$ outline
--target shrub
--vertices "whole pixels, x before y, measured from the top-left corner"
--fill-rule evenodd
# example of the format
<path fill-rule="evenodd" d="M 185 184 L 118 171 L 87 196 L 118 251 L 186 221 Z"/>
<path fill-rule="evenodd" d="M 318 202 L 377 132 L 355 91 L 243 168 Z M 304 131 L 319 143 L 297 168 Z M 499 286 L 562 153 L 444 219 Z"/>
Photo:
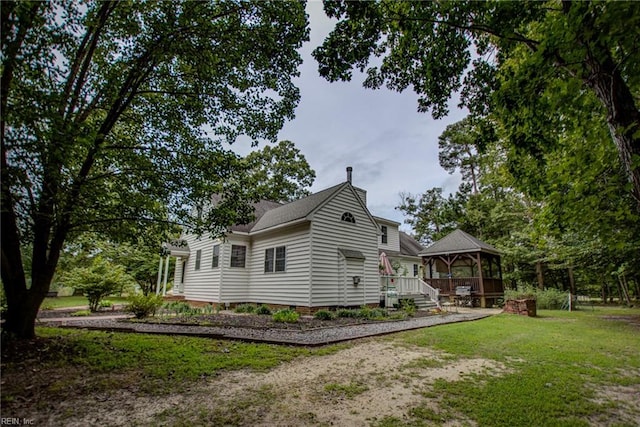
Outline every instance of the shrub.
<path fill-rule="evenodd" d="M 133 283 L 132 279 L 125 271 L 124 267 L 112 263 L 98 256 L 92 260 L 91 266 L 87 267 L 75 268 L 65 275 L 66 282 L 87 297 L 89 304 L 89 309 L 93 312 L 97 311 L 101 300 L 105 297 L 119 291 Z"/>
<path fill-rule="evenodd" d="M 113 303 L 112 301 L 108 300 L 103 300 L 99 302 L 99 308 L 112 308 L 114 304 Z"/>
<path fill-rule="evenodd" d="M 344 318 L 357 318 L 359 314 L 357 310 L 347 309 L 340 309 L 336 311 L 336 313 L 337 317 Z"/>
<path fill-rule="evenodd" d="M 163 308 L 168 311 L 173 313 L 177 316 L 183 314 L 189 313 L 193 308 L 187 303 L 183 301 L 174 301 L 169 303 L 164 304 Z"/>
<path fill-rule="evenodd" d="M 129 304 L 125 306 L 125 311 L 133 314 L 136 318 L 140 319 L 154 315 L 157 309 L 162 306 L 163 301 L 161 296 L 152 294 L 148 295 L 138 294 L 129 298 Z"/>
<path fill-rule="evenodd" d="M 274 313 L 272 317 L 275 322 L 292 323 L 296 323 L 299 318 L 299 313 L 293 310 L 287 309 L 283 309 L 285 310 L 280 310 Z"/>
<path fill-rule="evenodd" d="M 239 313 L 254 313 L 256 309 L 256 306 L 251 304 L 242 304 L 235 307 L 234 312 Z"/>
<path fill-rule="evenodd" d="M 378 319 L 390 317 L 388 313 L 385 309 L 381 308 L 375 308 L 370 310 L 369 314 L 371 319 Z"/>
<path fill-rule="evenodd" d="M 336 313 L 326 310 L 320 310 L 315 313 L 314 318 L 320 320 L 332 320 L 336 318 Z"/>
<path fill-rule="evenodd" d="M 271 309 L 267 306 L 263 304 L 264 305 L 261 305 L 255 309 L 254 313 L 260 315 L 271 315 L 272 313 Z"/>
<path fill-rule="evenodd" d="M 403 299 L 400 303 L 401 310 L 409 317 L 411 317 L 415 315 L 416 309 L 415 303 L 413 300 Z"/>
<path fill-rule="evenodd" d="M 548 288 L 543 290 L 530 286 L 526 286 L 522 287 L 519 287 L 518 290 L 505 290 L 505 300 L 520 299 L 536 299 L 536 307 L 539 309 L 560 309 L 568 298 L 568 294 L 567 293 L 554 288 Z"/>

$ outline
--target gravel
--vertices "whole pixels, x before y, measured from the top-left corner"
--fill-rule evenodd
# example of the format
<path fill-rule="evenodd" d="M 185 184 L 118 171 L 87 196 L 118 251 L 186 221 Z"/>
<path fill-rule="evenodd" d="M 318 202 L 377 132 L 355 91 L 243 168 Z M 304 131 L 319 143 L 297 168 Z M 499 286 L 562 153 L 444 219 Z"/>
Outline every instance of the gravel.
<path fill-rule="evenodd" d="M 99 318 L 73 318 L 41 319 L 41 324 L 64 327 L 137 333 L 172 335 L 183 335 L 280 344 L 310 346 L 318 346 L 361 338 L 452 323 L 477 320 L 491 315 L 486 313 L 449 313 L 402 320 L 371 323 L 324 327 L 305 330 L 299 330 L 275 328 L 256 328 L 224 325 L 208 326 L 179 324 L 159 323 L 131 322 L 123 316 L 103 316 Z"/>

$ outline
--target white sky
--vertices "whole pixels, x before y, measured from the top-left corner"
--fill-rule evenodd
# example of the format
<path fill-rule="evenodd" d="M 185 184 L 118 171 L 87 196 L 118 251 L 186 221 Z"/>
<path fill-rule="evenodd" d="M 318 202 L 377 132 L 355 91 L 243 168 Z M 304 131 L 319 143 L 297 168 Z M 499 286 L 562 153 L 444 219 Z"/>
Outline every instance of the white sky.
<path fill-rule="evenodd" d="M 301 50 L 304 62 L 300 68 L 301 76 L 295 81 L 301 92 L 301 100 L 296 110 L 296 118 L 282 128 L 278 140 L 291 140 L 305 157 L 317 176 L 310 191 L 315 192 L 346 181 L 346 166 L 353 166 L 353 185 L 367 190 L 368 209 L 375 215 L 403 223 L 404 219 L 402 213 L 394 209 L 400 202 L 399 192 L 420 194 L 433 187 L 443 187 L 444 193 L 455 192 L 460 182 L 459 174 L 450 175 L 440 167 L 438 160 L 438 137 L 448 125 L 462 119 L 467 114 L 456 107 L 457 101 L 451 102 L 449 116 L 443 120 L 434 121 L 429 113 L 417 113 L 417 97 L 410 89 L 401 94 L 384 89 L 373 90 L 362 88 L 364 76 L 355 71 L 351 82 L 329 83 L 318 75 L 316 60 L 310 55 L 314 48 L 320 45 L 335 23 L 324 15 L 321 1 L 313 0 L 307 4 L 311 30 L 310 39 Z M 238 143 L 232 147 L 240 154 L 247 154 L 249 144 Z M 409 225 L 401 228 L 410 232 Z"/>

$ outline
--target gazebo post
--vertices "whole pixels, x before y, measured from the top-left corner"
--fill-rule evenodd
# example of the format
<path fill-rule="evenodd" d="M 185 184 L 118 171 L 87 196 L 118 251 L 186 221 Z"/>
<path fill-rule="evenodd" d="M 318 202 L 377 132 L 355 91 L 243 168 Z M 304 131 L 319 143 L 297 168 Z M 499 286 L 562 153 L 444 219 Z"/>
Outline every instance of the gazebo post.
<path fill-rule="evenodd" d="M 486 301 L 484 287 L 482 270 L 481 259 L 481 252 L 477 252 L 477 260 L 478 272 L 480 289 L 480 303 L 482 308 L 486 308 Z"/>

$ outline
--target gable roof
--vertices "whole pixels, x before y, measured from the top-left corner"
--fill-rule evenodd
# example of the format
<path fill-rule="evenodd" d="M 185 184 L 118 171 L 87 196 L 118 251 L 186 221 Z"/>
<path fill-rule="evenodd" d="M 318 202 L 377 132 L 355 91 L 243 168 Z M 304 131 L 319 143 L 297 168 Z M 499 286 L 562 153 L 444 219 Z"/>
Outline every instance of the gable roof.
<path fill-rule="evenodd" d="M 232 226 L 230 231 L 241 232 L 249 232 L 266 213 L 272 210 L 283 206 L 281 203 L 267 200 L 262 200 L 258 202 L 253 204 L 255 220 L 247 224 L 237 224 Z"/>
<path fill-rule="evenodd" d="M 492 246 L 480 240 L 461 230 L 457 229 L 448 235 L 437 241 L 425 249 L 419 252 L 419 256 L 426 256 L 457 253 L 480 252 L 494 253 L 493 254 L 499 255 L 499 251 Z"/>
<path fill-rule="evenodd" d="M 253 232 L 262 230 L 276 226 L 286 224 L 298 220 L 304 219 L 344 187 L 350 184 L 345 182 L 310 195 L 304 198 L 279 206 L 264 213 L 250 230 Z"/>
<path fill-rule="evenodd" d="M 407 234 L 402 231 L 399 231 L 400 254 L 405 255 L 413 256 L 417 256 L 424 248 L 420 243 L 411 236 Z"/>

